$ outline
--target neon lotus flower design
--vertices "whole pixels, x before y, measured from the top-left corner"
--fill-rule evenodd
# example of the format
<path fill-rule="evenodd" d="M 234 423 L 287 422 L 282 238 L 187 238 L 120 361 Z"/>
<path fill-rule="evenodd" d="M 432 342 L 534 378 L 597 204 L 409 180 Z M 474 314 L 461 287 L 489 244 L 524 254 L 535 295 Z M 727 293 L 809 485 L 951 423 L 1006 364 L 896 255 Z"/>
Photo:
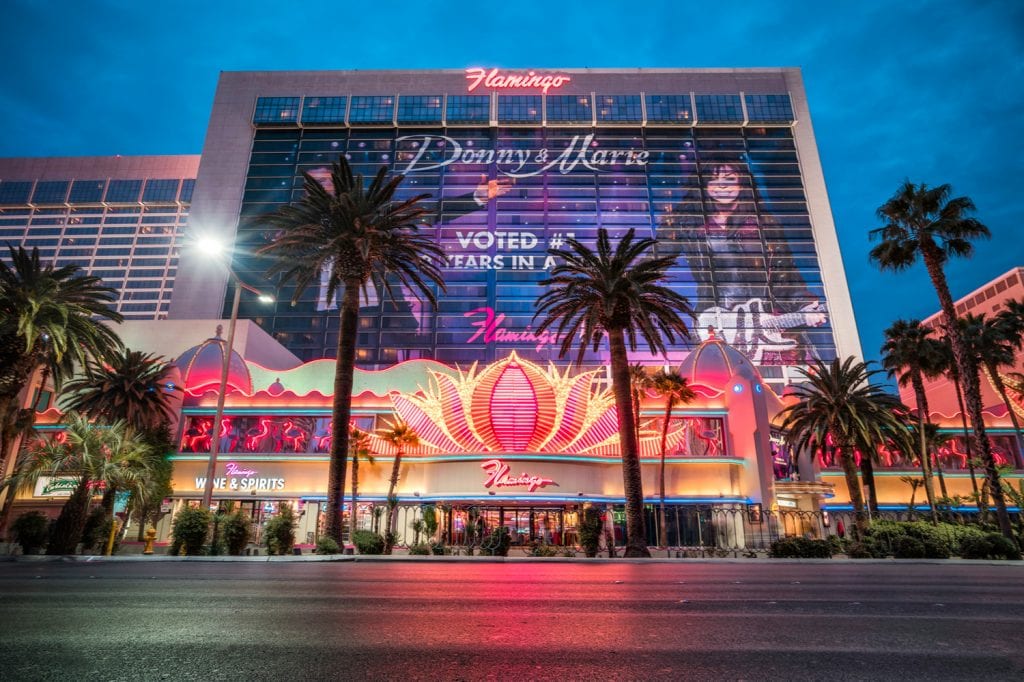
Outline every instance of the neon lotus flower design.
<path fill-rule="evenodd" d="M 541 453 L 616 457 L 619 453 L 618 420 L 611 390 L 597 390 L 595 376 L 599 371 L 590 371 L 571 376 L 569 367 L 563 373 L 551 363 L 546 370 L 513 354 L 480 370 L 476 364 L 454 376 L 430 370 L 430 385 L 419 394 L 391 393 L 391 400 L 399 417 L 411 426 L 419 436 L 422 445 L 411 454 L 454 453 Z M 697 428 L 699 420 L 685 419 L 672 422 L 666 445 L 668 452 L 676 454 L 689 432 Z M 640 448 L 642 456 L 655 456 L 659 453 L 660 431 L 657 424 L 641 430 Z M 374 447 L 385 454 L 393 449 L 375 437 Z"/>

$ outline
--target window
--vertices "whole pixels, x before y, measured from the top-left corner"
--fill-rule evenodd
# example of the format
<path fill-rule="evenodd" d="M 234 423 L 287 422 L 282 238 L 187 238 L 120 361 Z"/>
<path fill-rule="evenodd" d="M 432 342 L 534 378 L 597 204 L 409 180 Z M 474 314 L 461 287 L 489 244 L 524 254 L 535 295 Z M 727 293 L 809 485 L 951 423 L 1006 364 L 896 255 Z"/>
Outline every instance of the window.
<path fill-rule="evenodd" d="M 106 184 L 106 180 L 77 180 L 72 183 L 69 200 L 69 203 L 99 203 L 102 199 L 104 189 Z"/>
<path fill-rule="evenodd" d="M 302 119 L 302 124 L 333 123 L 343 123 L 344 121 L 347 97 L 306 97 L 303 102 Z"/>
<path fill-rule="evenodd" d="M 442 99 L 441 95 L 427 96 L 402 95 L 399 99 L 398 110 L 398 124 L 425 123 L 437 123 L 441 121 Z"/>
<path fill-rule="evenodd" d="M 0 203 L 5 204 L 20 204 L 27 203 L 30 195 L 33 183 L 30 181 L 4 181 L 0 183 Z"/>
<path fill-rule="evenodd" d="M 447 103 L 446 120 L 448 124 L 457 123 L 488 123 L 490 116 L 490 97 L 485 95 L 481 96 L 474 95 L 472 96 L 448 96 Z"/>
<path fill-rule="evenodd" d="M 143 197 L 143 202 L 172 202 L 176 200 L 178 194 L 179 180 L 175 179 L 171 179 L 155 180 L 151 179 L 146 181 Z"/>
<path fill-rule="evenodd" d="M 743 121 L 743 114 L 739 95 L 696 95 L 697 121 L 704 123 L 730 123 Z"/>
<path fill-rule="evenodd" d="M 274 125 L 288 125 L 296 123 L 299 106 L 299 97 L 259 97 L 257 103 L 253 118 L 253 124 Z"/>
<path fill-rule="evenodd" d="M 37 183 L 35 191 L 33 195 L 33 203 L 63 203 L 67 196 L 69 185 L 69 181 L 41 181 Z"/>
<path fill-rule="evenodd" d="M 749 122 L 761 122 L 765 123 L 780 122 L 792 122 L 794 117 L 789 96 L 785 94 L 773 95 L 759 95 L 745 94 L 748 118 Z"/>
<path fill-rule="evenodd" d="M 598 95 L 596 101 L 597 120 L 611 122 L 638 122 L 642 120 L 642 111 L 640 95 Z"/>
<path fill-rule="evenodd" d="M 109 203 L 133 203 L 138 201 L 139 196 L 142 185 L 142 180 L 111 180 L 108 187 L 105 201 Z"/>
<path fill-rule="evenodd" d="M 184 179 L 182 182 L 179 200 L 183 203 L 190 203 L 195 184 L 195 179 Z"/>
<path fill-rule="evenodd" d="M 352 96 L 349 114 L 349 124 L 390 123 L 394 120 L 395 97 L 391 96 Z"/>
<path fill-rule="evenodd" d="M 690 123 L 693 118 L 690 97 L 689 95 L 647 95 L 646 98 L 648 122 L 657 123 Z"/>
<path fill-rule="evenodd" d="M 540 95 L 498 95 L 498 123 L 518 123 L 541 122 L 542 118 L 542 101 Z"/>
<path fill-rule="evenodd" d="M 593 119 L 591 100 L 589 95 L 548 95 L 547 100 L 547 121 L 552 122 L 577 122 L 590 123 Z"/>

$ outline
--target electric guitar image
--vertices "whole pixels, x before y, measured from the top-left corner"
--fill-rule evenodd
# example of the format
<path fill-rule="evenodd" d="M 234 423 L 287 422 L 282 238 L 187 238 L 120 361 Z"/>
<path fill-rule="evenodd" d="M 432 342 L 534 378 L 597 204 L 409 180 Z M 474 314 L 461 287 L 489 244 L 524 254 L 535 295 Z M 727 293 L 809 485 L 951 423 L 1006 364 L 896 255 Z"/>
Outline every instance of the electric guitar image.
<path fill-rule="evenodd" d="M 784 337 L 781 332 L 797 327 L 816 326 L 808 322 L 808 314 L 823 314 L 825 309 L 816 303 L 798 312 L 779 314 L 772 313 L 769 306 L 760 298 L 752 298 L 731 308 L 713 307 L 700 312 L 697 317 L 697 327 L 703 340 L 708 337 L 708 328 L 713 328 L 716 335 L 745 354 L 756 364 L 762 364 L 765 352 L 783 352 L 795 348 L 799 342 L 795 339 Z"/>

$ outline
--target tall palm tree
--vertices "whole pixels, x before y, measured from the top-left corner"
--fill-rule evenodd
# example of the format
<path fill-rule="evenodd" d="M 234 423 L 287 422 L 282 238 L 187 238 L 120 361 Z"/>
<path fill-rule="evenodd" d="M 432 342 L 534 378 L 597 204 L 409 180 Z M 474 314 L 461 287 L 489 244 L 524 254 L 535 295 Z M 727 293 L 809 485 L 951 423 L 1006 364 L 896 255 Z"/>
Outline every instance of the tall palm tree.
<path fill-rule="evenodd" d="M 396 420 L 385 428 L 377 430 L 377 435 L 386 442 L 395 447 L 396 452 L 394 457 L 387 496 L 388 519 L 386 528 L 384 553 L 391 555 L 397 530 L 397 497 L 395 493 L 399 478 L 401 461 L 406 448 L 413 448 L 419 445 L 419 438 L 414 429 L 402 420 Z"/>
<path fill-rule="evenodd" d="M 167 385 L 166 376 L 171 366 L 162 357 L 122 348 L 103 361 L 92 360 L 87 363 L 85 373 L 66 383 L 61 402 L 66 408 L 86 414 L 92 419 L 106 422 L 123 420 L 138 431 L 153 430 L 171 422 L 175 416 L 171 394 L 180 387 Z"/>
<path fill-rule="evenodd" d="M 937 376 L 943 369 L 944 357 L 940 342 L 931 336 L 931 329 L 922 325 L 918 319 L 908 321 L 900 319 L 885 330 L 885 342 L 881 350 L 883 357 L 882 364 L 891 377 L 896 376 L 900 386 L 912 385 L 914 391 L 918 414 L 920 448 L 918 452 L 928 504 L 933 521 L 937 521 L 934 486 L 931 468 L 931 458 L 925 436 L 925 424 L 931 420 L 924 385 L 924 378 Z M 943 494 L 946 495 L 943 483 Z"/>
<path fill-rule="evenodd" d="M 696 393 L 689 386 L 686 379 L 674 370 L 667 370 L 661 369 L 651 379 L 653 387 L 665 400 L 665 411 L 660 442 L 659 509 L 659 539 L 662 546 L 668 547 L 665 500 L 666 450 L 667 436 L 672 416 L 673 409 L 676 404 L 686 404 L 693 401 L 696 397 Z"/>
<path fill-rule="evenodd" d="M 359 312 L 359 295 L 371 284 L 394 299 L 389 278 L 396 278 L 404 287 L 437 305 L 431 284 L 445 290 L 440 264 L 444 253 L 431 237 L 420 234 L 418 222 L 428 213 L 422 202 L 430 195 L 422 194 L 403 201 L 393 198 L 404 176 L 387 177 L 387 168 L 383 166 L 368 186 L 361 175 L 355 176 L 343 156 L 332 166 L 330 191 L 305 172 L 305 195 L 297 202 L 261 219 L 267 226 L 280 232 L 278 238 L 259 251 L 273 260 L 267 275 L 280 275 L 282 281 L 294 283 L 294 304 L 309 286 L 319 284 L 321 271 L 327 272 L 327 303 L 339 298 L 340 327 L 334 390 L 332 435 L 328 484 L 328 515 L 325 533 L 340 543 L 342 538 L 341 505 L 345 479 Z"/>
<path fill-rule="evenodd" d="M 539 283 L 551 288 L 538 297 L 536 317 L 544 316 L 538 331 L 554 328 L 560 340 L 559 357 L 567 355 L 574 344 L 578 345 L 575 361 L 579 366 L 588 350 L 598 351 L 604 337 L 608 339 L 611 373 L 619 426 L 619 438 L 626 503 L 627 544 L 625 557 L 651 556 L 647 547 L 643 507 L 644 501 L 627 349 L 636 350 L 638 335 L 653 353 L 666 353 L 666 345 L 690 337 L 690 331 L 680 315 L 694 315 L 687 299 L 663 285 L 667 281 L 666 270 L 675 263 L 675 256 L 654 257 L 650 255 L 656 242 L 649 238 L 635 239 L 635 230 L 630 229 L 614 247 L 606 229 L 599 227 L 595 251 L 575 239 L 567 239 L 566 249 L 550 249 L 548 254 L 562 261 L 552 268 L 551 277 Z"/>
<path fill-rule="evenodd" d="M 0 415 L 8 415 L 11 409 L 19 408 L 18 397 L 36 371 L 42 369 L 59 387 L 74 371 L 76 365 L 83 366 L 90 357 L 107 357 L 120 347 L 120 339 L 103 321 L 121 322 L 123 317 L 108 306 L 116 299 L 116 290 L 103 286 L 100 278 L 82 275 L 78 266 L 71 265 L 58 268 L 41 262 L 38 247 L 28 251 L 8 245 L 11 264 L 0 260 Z M 0 440 L 9 450 L 14 441 L 5 433 L 0 435 Z M 0 466 L 10 453 L 0 450 Z M 9 420 L 2 420 L 0 426 L 5 426 Z"/>
<path fill-rule="evenodd" d="M 359 477 L 359 466 L 360 460 L 364 460 L 371 465 L 375 463 L 375 459 L 371 453 L 368 434 L 353 425 L 350 430 L 350 439 L 349 444 L 352 470 L 351 487 L 350 539 L 354 537 L 357 527 L 358 506 L 357 508 Z"/>
<path fill-rule="evenodd" d="M 780 414 L 787 444 L 796 452 L 814 453 L 834 445 L 838 448 L 841 462 L 855 515 L 858 531 L 862 533 L 868 526 L 854 452 L 856 448 L 887 441 L 904 428 L 901 419 L 906 410 L 896 397 L 885 392 L 881 387 L 871 384 L 871 379 L 883 371 L 869 369 L 867 364 L 849 357 L 841 361 L 837 358 L 827 365 L 820 361 L 806 370 L 800 370 L 807 381 L 794 386 L 797 402 L 786 407 Z"/>
<path fill-rule="evenodd" d="M 964 386 L 965 398 L 975 436 L 975 446 L 985 467 L 989 491 L 996 504 L 998 521 L 1003 534 L 1012 540 L 1013 533 L 999 476 L 985 430 L 976 365 L 964 343 L 959 327 L 954 303 L 944 271 L 945 264 L 951 257 L 970 257 L 973 252 L 972 240 L 990 237 L 990 232 L 984 224 L 969 215 L 976 208 L 968 197 L 951 197 L 951 188 L 947 183 L 933 188 L 905 181 L 898 191 L 876 211 L 884 226 L 870 231 L 870 237 L 881 242 L 870 251 L 870 258 L 883 270 L 902 271 L 913 265 L 919 258 L 923 261 L 939 300 L 944 317 L 943 321 Z"/>
<path fill-rule="evenodd" d="M 944 335 L 939 338 L 943 361 L 943 369 L 949 376 L 954 388 L 958 403 L 958 407 L 961 420 L 963 439 L 967 455 L 967 464 L 973 491 L 975 499 L 981 504 L 983 499 L 980 493 L 975 470 L 975 461 L 973 449 L 973 439 L 970 434 L 962 387 L 962 383 L 959 370 L 952 352 L 952 347 L 948 337 Z M 980 510 L 983 519 L 988 514 L 983 504 Z"/>
<path fill-rule="evenodd" d="M 630 366 L 630 384 L 634 414 L 634 422 L 636 438 L 638 443 L 640 442 L 641 403 L 643 395 L 647 389 L 652 387 L 653 383 L 652 377 L 647 371 L 646 367 L 641 363 L 636 363 Z"/>
<path fill-rule="evenodd" d="M 1022 436 L 1021 427 L 1000 372 L 1000 368 L 1013 367 L 1015 363 L 1015 342 L 1012 319 L 1004 318 L 987 319 L 985 315 L 966 314 L 961 320 L 964 339 L 977 364 L 985 370 L 1006 408 L 1017 435 L 1018 452 L 1022 444 Z"/>
<path fill-rule="evenodd" d="M 65 437 L 51 439 L 28 450 L 17 474 L 5 483 L 15 490 L 31 490 L 41 477 L 73 476 L 78 478 L 78 484 L 62 509 L 54 527 L 47 553 L 57 555 L 73 553 L 83 531 L 91 499 L 97 489 L 143 490 L 150 473 L 150 445 L 123 421 L 115 422 L 107 426 L 98 426 L 90 423 L 86 416 L 70 411 L 66 416 Z"/>

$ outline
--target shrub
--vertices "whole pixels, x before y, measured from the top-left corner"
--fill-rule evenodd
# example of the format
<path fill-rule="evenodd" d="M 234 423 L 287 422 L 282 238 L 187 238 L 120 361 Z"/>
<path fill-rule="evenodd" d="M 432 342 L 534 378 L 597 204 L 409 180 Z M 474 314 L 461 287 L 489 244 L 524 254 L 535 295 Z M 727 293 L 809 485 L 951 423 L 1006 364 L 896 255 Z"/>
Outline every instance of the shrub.
<path fill-rule="evenodd" d="M 816 540 L 800 537 L 786 537 L 773 542 L 768 555 L 774 558 L 831 558 L 832 552 L 831 544 L 825 540 Z"/>
<path fill-rule="evenodd" d="M 296 519 L 291 506 L 280 502 L 277 514 L 267 521 L 264 531 L 264 542 L 270 555 L 284 555 L 290 553 L 295 543 L 295 527 Z"/>
<path fill-rule="evenodd" d="M 317 540 L 315 552 L 322 555 L 334 555 L 339 554 L 341 550 L 337 542 L 331 536 L 324 535 Z"/>
<path fill-rule="evenodd" d="M 34 511 L 23 514 L 16 519 L 10 528 L 15 539 L 21 546 L 23 554 L 32 554 L 41 549 L 46 545 L 48 539 L 50 522 L 47 516 L 40 512 Z"/>
<path fill-rule="evenodd" d="M 847 544 L 845 551 L 848 558 L 855 559 L 866 559 L 875 558 L 875 549 L 869 542 L 860 542 L 852 541 Z"/>
<path fill-rule="evenodd" d="M 437 556 L 447 555 L 451 554 L 451 550 L 442 542 L 428 544 L 433 555 L 439 555 Z"/>
<path fill-rule="evenodd" d="M 371 531 L 361 530 L 354 532 L 352 540 L 360 554 L 375 555 L 383 554 L 385 543 L 384 537 Z"/>
<path fill-rule="evenodd" d="M 893 548 L 894 558 L 901 559 L 919 559 L 925 557 L 925 547 L 923 542 L 917 538 L 908 535 L 898 538 Z"/>
<path fill-rule="evenodd" d="M 1014 560 L 1020 560 L 1020 552 L 1015 543 L 999 533 L 988 533 L 978 537 L 968 537 L 960 544 L 960 556 L 965 559 Z"/>
<path fill-rule="evenodd" d="M 427 556 L 431 554 L 431 547 L 426 543 L 416 543 L 409 546 L 408 551 L 408 555 L 421 556 Z"/>
<path fill-rule="evenodd" d="M 561 552 L 560 556 L 568 558 L 572 558 L 577 556 L 577 552 L 575 548 L 571 547 L 564 547 Z"/>
<path fill-rule="evenodd" d="M 558 553 L 558 548 L 552 545 L 538 541 L 534 541 L 530 545 L 529 555 L 533 557 L 555 557 Z"/>
<path fill-rule="evenodd" d="M 591 558 L 596 557 L 599 549 L 603 526 L 600 510 L 594 507 L 586 507 L 583 511 L 579 532 L 580 532 L 580 542 L 583 550 L 586 557 Z"/>
<path fill-rule="evenodd" d="M 107 521 L 105 510 L 101 507 L 96 507 L 90 513 L 83 528 L 81 539 L 82 549 L 83 552 L 94 552 L 104 546 L 109 533 L 110 527 Z"/>
<path fill-rule="evenodd" d="M 504 526 L 498 526 L 491 533 L 483 539 L 480 546 L 482 556 L 500 556 L 507 557 L 511 542 L 511 536 L 508 528 Z"/>
<path fill-rule="evenodd" d="M 211 515 L 207 510 L 193 507 L 183 507 L 175 517 L 172 525 L 173 547 L 184 550 L 186 555 L 193 556 L 202 554 L 209 530 L 211 519 Z"/>
<path fill-rule="evenodd" d="M 249 516 L 242 511 L 238 511 L 225 515 L 222 521 L 223 538 L 228 554 L 237 556 L 242 554 L 249 543 L 251 522 Z"/>

